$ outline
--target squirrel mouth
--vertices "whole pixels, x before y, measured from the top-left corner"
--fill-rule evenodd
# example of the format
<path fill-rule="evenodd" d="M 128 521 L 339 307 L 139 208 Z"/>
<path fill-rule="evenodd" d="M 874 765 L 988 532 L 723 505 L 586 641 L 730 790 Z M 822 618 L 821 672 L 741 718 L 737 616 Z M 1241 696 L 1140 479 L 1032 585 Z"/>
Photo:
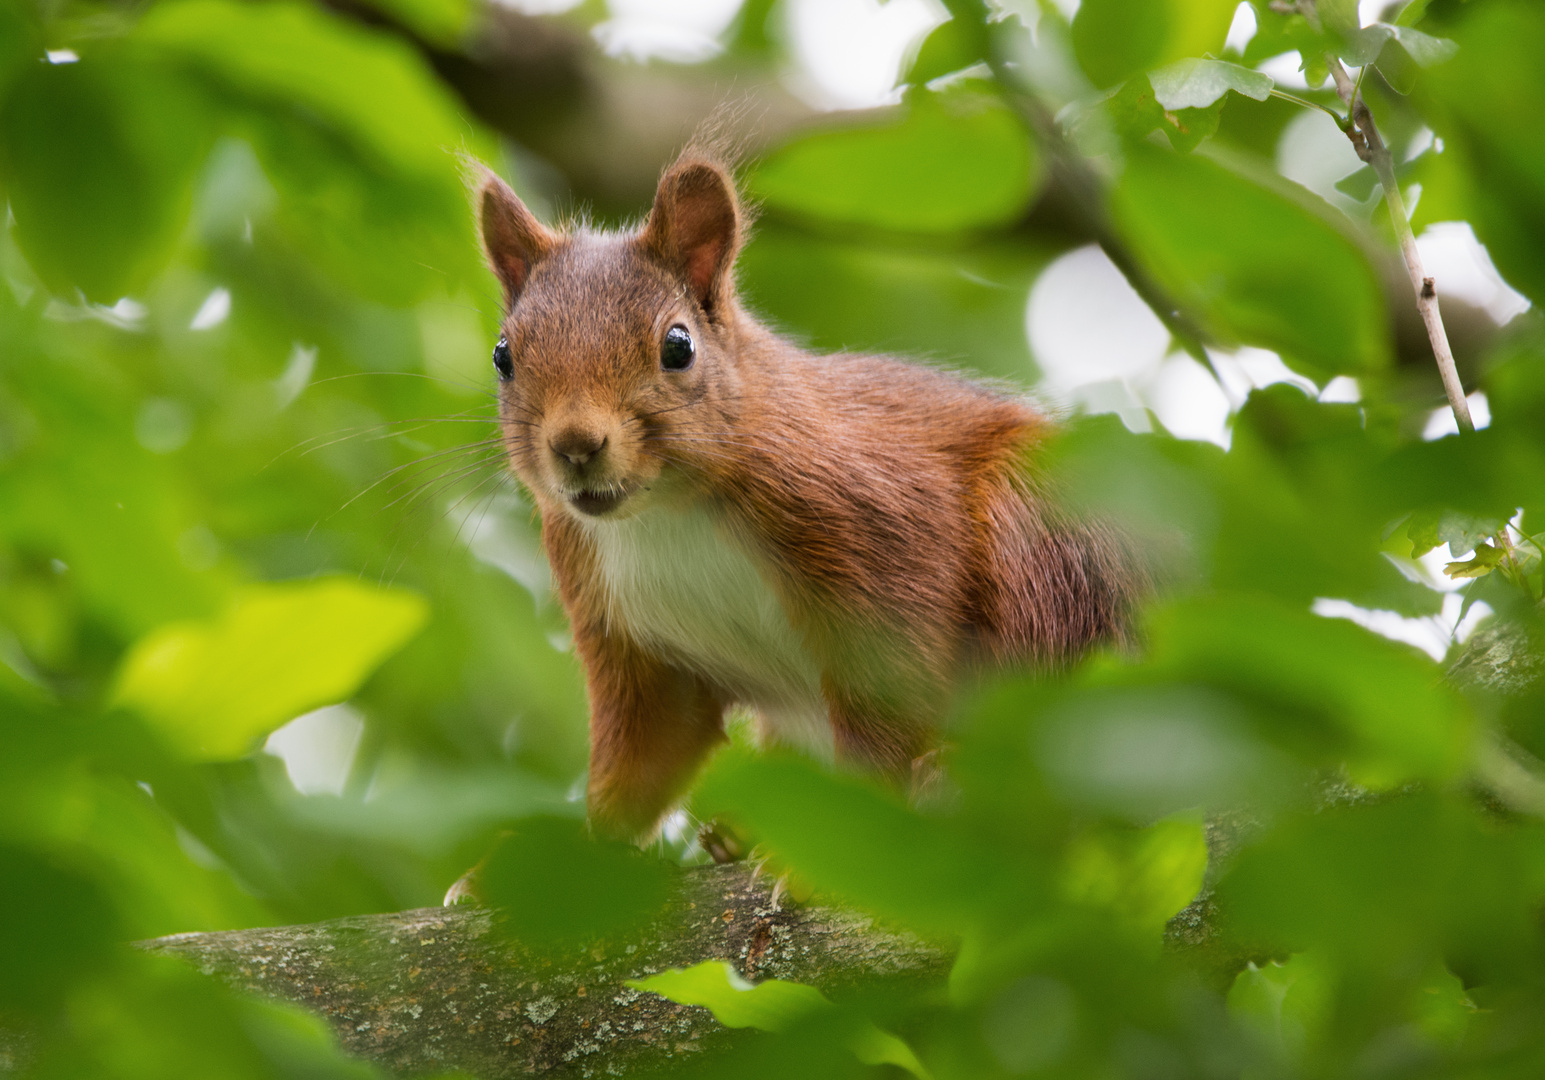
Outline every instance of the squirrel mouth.
<path fill-rule="evenodd" d="M 574 508 L 589 516 L 599 517 L 604 516 L 617 508 L 630 496 L 631 492 L 628 488 L 619 486 L 600 490 L 581 490 L 568 494 L 569 502 Z"/>

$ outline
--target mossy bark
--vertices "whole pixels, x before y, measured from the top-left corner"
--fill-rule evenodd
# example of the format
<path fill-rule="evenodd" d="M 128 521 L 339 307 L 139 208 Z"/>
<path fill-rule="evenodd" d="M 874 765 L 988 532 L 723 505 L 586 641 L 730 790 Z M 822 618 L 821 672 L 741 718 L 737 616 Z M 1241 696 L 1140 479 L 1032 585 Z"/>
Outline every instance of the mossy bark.
<path fill-rule="evenodd" d="M 773 882 L 738 864 L 685 869 L 669 904 L 637 940 L 592 942 L 557 955 L 539 955 L 500 934 L 494 914 L 478 908 L 436 908 L 354 917 L 301 926 L 178 935 L 142 943 L 147 950 L 177 956 L 236 987 L 302 1005 L 326 1017 L 347 1050 L 401 1076 L 457 1068 L 488 1080 L 540 1072 L 555 1076 L 619 1075 L 679 1057 L 691 1057 L 757 1033 L 724 1029 L 706 1009 L 676 1004 L 626 987 L 625 981 L 709 959 L 726 959 L 752 981 L 775 977 L 815 984 L 832 997 L 873 978 L 943 979 L 951 957 L 942 949 L 851 912 L 820 905 L 774 904 Z"/>

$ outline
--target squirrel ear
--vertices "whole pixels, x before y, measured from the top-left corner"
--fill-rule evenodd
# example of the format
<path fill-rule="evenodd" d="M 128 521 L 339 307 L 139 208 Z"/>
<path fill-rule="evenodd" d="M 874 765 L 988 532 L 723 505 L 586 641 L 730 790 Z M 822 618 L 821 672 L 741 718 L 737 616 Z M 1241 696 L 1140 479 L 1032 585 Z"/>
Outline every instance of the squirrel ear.
<path fill-rule="evenodd" d="M 740 241 L 740 213 L 732 181 L 726 171 L 717 164 L 701 159 L 689 159 L 677 162 L 662 176 L 651 213 L 641 236 L 641 241 L 681 274 L 701 306 L 713 315 L 730 296 L 730 269 Z"/>
<path fill-rule="evenodd" d="M 503 286 L 508 307 L 513 307 L 525 286 L 532 266 L 556 247 L 557 236 L 539 222 L 509 187 L 497 176 L 488 171 L 484 176 L 479 199 L 482 237 L 489 264 Z"/>

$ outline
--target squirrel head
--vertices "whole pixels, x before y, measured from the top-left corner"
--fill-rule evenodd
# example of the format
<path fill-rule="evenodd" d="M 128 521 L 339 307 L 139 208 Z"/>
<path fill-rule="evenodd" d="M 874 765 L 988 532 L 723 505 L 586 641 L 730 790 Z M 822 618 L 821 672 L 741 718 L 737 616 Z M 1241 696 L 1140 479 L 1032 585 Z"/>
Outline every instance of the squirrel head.
<path fill-rule="evenodd" d="M 507 312 L 493 358 L 500 380 L 501 419 L 512 465 L 526 485 L 584 521 L 629 516 L 652 501 L 688 492 L 725 457 L 724 434 L 732 429 L 740 379 L 737 345 L 742 322 L 731 271 L 742 238 L 743 216 L 731 176 L 718 161 L 689 152 L 664 172 L 646 223 L 634 232 L 555 231 L 543 225 L 498 176 L 485 174 L 479 196 L 482 237 L 489 263 L 504 288 Z"/>

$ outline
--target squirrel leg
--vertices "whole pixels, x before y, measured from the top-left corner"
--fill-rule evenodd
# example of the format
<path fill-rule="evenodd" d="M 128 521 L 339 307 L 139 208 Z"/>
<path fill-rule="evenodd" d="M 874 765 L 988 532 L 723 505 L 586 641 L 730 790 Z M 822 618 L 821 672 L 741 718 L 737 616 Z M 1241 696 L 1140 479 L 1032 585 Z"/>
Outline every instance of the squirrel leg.
<path fill-rule="evenodd" d="M 591 704 L 591 746 L 587 805 L 592 826 L 601 834 L 633 840 L 647 839 L 713 747 L 723 741 L 723 700 L 700 678 L 665 664 L 624 640 L 611 637 L 584 643 Z"/>
<path fill-rule="evenodd" d="M 828 687 L 829 715 L 837 757 L 841 761 L 857 764 L 880 773 L 899 785 L 906 786 L 913 780 L 915 762 L 932 750 L 934 741 L 931 725 L 914 717 L 902 716 L 881 704 L 850 693 L 834 692 Z"/>

